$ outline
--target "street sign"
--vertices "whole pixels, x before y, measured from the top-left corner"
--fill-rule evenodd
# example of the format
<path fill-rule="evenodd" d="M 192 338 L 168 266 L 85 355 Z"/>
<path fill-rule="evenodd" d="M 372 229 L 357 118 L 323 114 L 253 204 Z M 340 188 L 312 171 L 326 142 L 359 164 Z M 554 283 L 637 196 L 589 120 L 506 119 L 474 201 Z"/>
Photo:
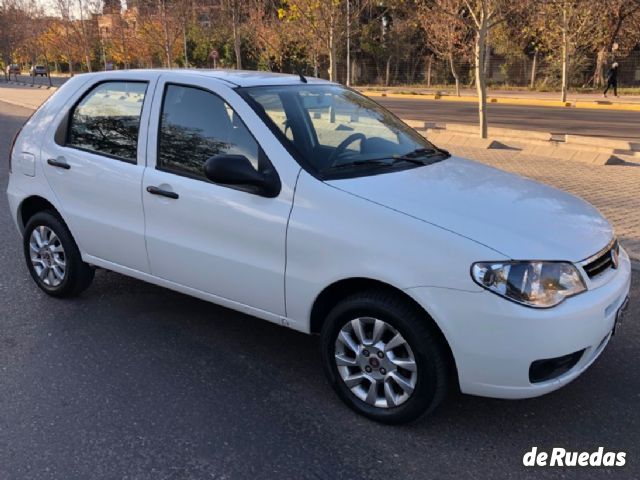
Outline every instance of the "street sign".
<path fill-rule="evenodd" d="M 215 49 L 214 49 L 210 52 L 209 57 L 213 62 L 213 67 L 214 69 L 217 68 L 217 62 L 219 58 L 219 52 Z"/>

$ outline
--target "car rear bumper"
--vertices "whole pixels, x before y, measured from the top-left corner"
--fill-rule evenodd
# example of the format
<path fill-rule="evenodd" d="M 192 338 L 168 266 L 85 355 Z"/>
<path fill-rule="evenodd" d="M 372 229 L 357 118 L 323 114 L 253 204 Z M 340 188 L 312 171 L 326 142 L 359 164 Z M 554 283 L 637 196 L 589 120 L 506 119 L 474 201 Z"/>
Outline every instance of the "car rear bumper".
<path fill-rule="evenodd" d="M 448 341 L 456 363 L 461 391 L 465 393 L 490 397 L 515 399 L 539 396 L 557 389 L 573 380 L 586 370 L 600 355 L 610 340 L 618 311 L 627 300 L 630 287 L 631 267 L 628 255 L 621 249 L 619 268 L 610 272 L 607 282 L 594 289 L 566 300 L 556 307 L 549 309 L 528 308 L 506 300 L 490 292 L 469 292 L 429 287 L 414 288 L 407 290 L 436 320 Z M 535 381 L 530 378 L 532 366 L 536 361 L 545 361 L 553 372 L 541 381 L 539 371 L 533 370 Z M 564 367 L 553 370 L 555 366 Z"/>
<path fill-rule="evenodd" d="M 14 184 L 10 179 L 7 191 L 7 195 L 9 207 L 11 214 L 11 216 L 19 232 L 21 233 L 21 226 L 18 217 L 19 213 L 19 206 L 24 198 L 24 194 L 16 188 Z"/>

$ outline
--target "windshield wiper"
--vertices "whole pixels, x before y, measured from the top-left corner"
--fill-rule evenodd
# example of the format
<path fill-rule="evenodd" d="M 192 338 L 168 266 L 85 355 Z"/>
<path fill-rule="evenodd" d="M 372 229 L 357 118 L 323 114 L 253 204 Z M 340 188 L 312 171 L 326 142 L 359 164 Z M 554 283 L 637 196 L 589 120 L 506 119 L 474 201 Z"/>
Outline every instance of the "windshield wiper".
<path fill-rule="evenodd" d="M 424 161 L 415 158 L 405 157 L 390 157 L 386 158 L 381 158 L 366 160 L 357 160 L 334 165 L 324 170 L 327 171 L 344 168 L 364 166 L 393 166 L 398 163 L 403 162 L 408 162 L 420 165 L 425 165 Z"/>
<path fill-rule="evenodd" d="M 427 158 L 435 156 L 443 156 L 447 159 L 451 154 L 446 150 L 435 147 L 430 148 L 419 148 L 405 154 L 394 157 L 396 158 L 405 159 L 413 158 L 411 159 L 420 158 Z"/>
<path fill-rule="evenodd" d="M 329 171 L 338 169 L 365 166 L 379 166 L 388 167 L 396 165 L 398 163 L 407 162 L 422 166 L 428 165 L 450 157 L 450 153 L 445 150 L 434 147 L 432 148 L 420 148 L 406 154 L 365 160 L 364 159 L 347 162 L 329 167 L 324 171 Z M 434 157 L 438 157 L 437 160 L 434 161 Z"/>

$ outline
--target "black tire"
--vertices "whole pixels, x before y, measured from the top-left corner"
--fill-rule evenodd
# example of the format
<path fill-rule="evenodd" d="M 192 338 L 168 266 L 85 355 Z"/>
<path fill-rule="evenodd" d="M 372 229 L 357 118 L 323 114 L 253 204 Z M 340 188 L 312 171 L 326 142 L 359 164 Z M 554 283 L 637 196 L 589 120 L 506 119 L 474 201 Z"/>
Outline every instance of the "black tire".
<path fill-rule="evenodd" d="M 452 367 L 445 341 L 432 319 L 422 310 L 416 307 L 398 294 L 381 290 L 372 290 L 355 294 L 343 300 L 332 309 L 323 325 L 321 336 L 322 359 L 325 372 L 330 383 L 341 399 L 351 408 L 358 413 L 376 421 L 389 424 L 397 424 L 409 422 L 425 414 L 430 413 L 442 402 L 448 392 L 452 376 Z M 377 407 L 358 398 L 343 381 L 335 361 L 335 348 L 336 340 L 343 326 L 357 317 L 372 317 L 384 321 L 400 333 L 408 343 L 413 353 L 417 367 L 417 378 L 413 392 L 405 402 L 395 407 Z"/>
<path fill-rule="evenodd" d="M 80 252 L 70 232 L 62 219 L 54 211 L 41 211 L 32 216 L 26 224 L 23 239 L 23 249 L 27 267 L 36 284 L 46 293 L 51 296 L 63 298 L 77 296 L 90 286 L 93 280 L 95 272 L 94 268 L 82 261 Z M 57 286 L 47 285 L 38 275 L 31 259 L 30 239 L 33 231 L 40 226 L 47 227 L 55 233 L 64 249 L 65 271 L 62 281 Z"/>

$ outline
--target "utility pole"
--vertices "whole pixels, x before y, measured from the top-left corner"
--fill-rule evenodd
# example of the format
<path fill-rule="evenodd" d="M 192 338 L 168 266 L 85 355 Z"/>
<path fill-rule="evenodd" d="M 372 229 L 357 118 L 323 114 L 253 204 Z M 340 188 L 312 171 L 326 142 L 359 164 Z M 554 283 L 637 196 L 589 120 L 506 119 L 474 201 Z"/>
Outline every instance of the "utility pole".
<path fill-rule="evenodd" d="M 82 46 L 85 58 L 85 61 L 87 65 L 88 72 L 92 72 L 91 61 L 89 52 L 87 35 L 84 17 L 82 0 L 78 0 L 80 17 L 81 33 Z"/>
<path fill-rule="evenodd" d="M 186 24 L 186 20 L 183 29 L 183 38 L 184 52 L 184 56 L 185 68 L 189 68 L 188 51 L 187 45 Z"/>
<path fill-rule="evenodd" d="M 99 27 L 99 37 L 100 41 L 101 53 L 103 63 L 104 71 L 107 71 L 107 64 L 105 48 L 103 36 L 101 27 L 100 29 Z"/>
<path fill-rule="evenodd" d="M 351 32 L 350 0 L 346 0 L 347 20 L 347 27 L 346 50 L 346 85 L 350 87 L 351 81 L 351 61 L 350 54 Z"/>
<path fill-rule="evenodd" d="M 561 99 L 562 102 L 566 102 L 567 98 L 569 66 L 569 40 L 568 33 L 569 23 L 566 3 L 563 4 L 562 17 L 562 76 Z"/>

